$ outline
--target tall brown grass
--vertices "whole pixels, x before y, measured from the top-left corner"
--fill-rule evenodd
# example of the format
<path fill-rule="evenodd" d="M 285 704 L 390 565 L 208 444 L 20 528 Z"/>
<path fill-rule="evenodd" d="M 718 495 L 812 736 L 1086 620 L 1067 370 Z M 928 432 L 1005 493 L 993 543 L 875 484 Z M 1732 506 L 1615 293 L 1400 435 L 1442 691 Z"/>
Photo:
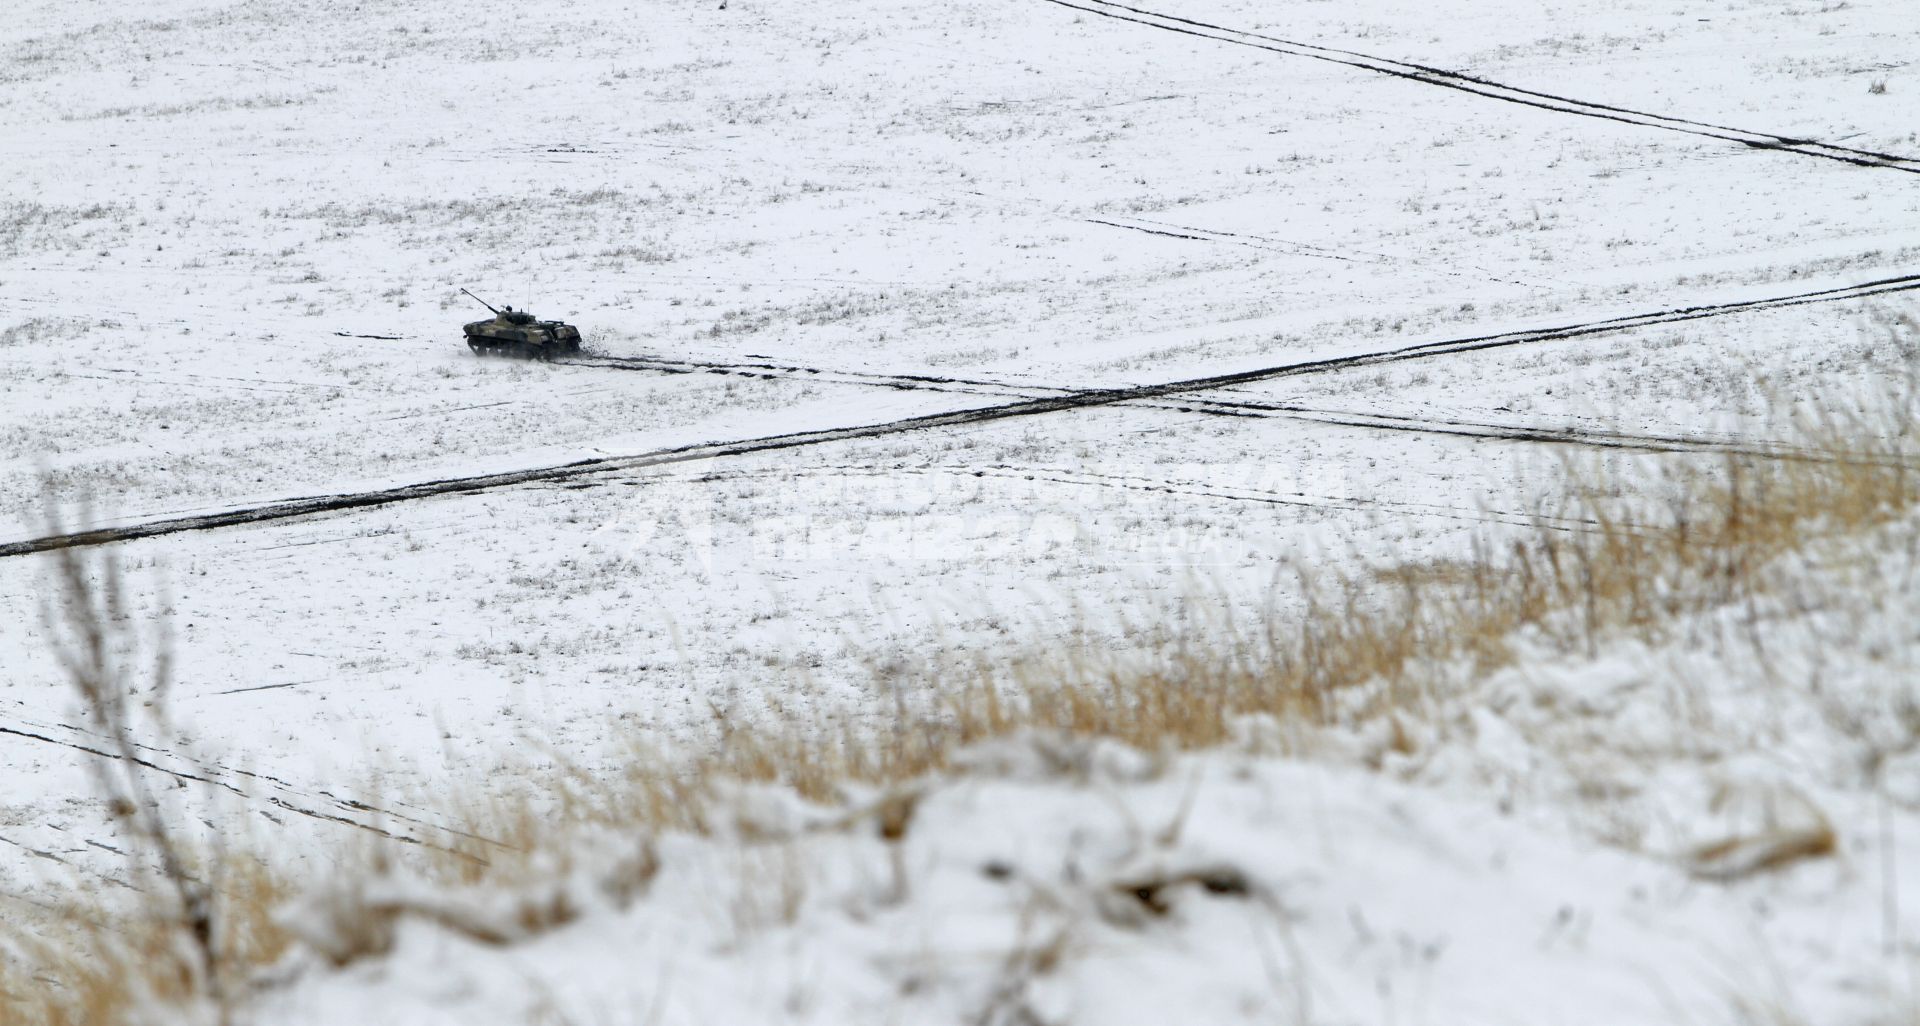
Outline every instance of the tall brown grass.
<path fill-rule="evenodd" d="M 156 1021 L 158 1009 L 191 1009 L 203 1022 L 232 1022 L 233 996 L 242 991 L 259 967 L 273 964 L 285 952 L 290 939 L 274 920 L 274 913 L 292 894 L 287 878 L 256 858 L 236 855 L 218 865 L 196 866 L 185 870 L 208 884 L 210 919 L 222 935 L 216 960 L 203 967 L 191 927 L 155 888 L 129 904 L 78 887 L 65 905 L 2 915 L 5 954 L 0 959 L 0 1022 L 25 1026 L 108 1026 Z M 203 972 L 218 974 L 219 983 L 210 982 Z"/>
<path fill-rule="evenodd" d="M 1000 671 L 968 666 L 923 683 L 937 707 L 902 714 L 890 725 L 826 723 L 799 717 L 775 729 L 726 726 L 693 765 L 691 779 L 711 776 L 782 782 L 812 796 L 830 796 L 847 780 L 893 785 L 944 768 L 952 751 L 976 741 L 1033 729 L 1109 737 L 1150 752 L 1205 747 L 1233 739 L 1248 716 L 1288 725 L 1314 726 L 1417 711 L 1451 681 L 1472 680 L 1512 662 L 1514 639 L 1524 633 L 1533 649 L 1588 655 L 1622 636 L 1657 643 L 1689 615 L 1754 601 L 1770 588 L 1774 563 L 1819 542 L 1854 536 L 1907 515 L 1920 503 L 1920 394 L 1903 388 L 1860 410 L 1799 418 L 1793 431 L 1816 459 L 1731 454 L 1710 462 L 1563 460 L 1559 497 L 1537 506 L 1531 529 L 1479 541 L 1468 558 L 1345 575 L 1299 570 L 1276 606 L 1296 611 L 1249 625 L 1201 615 L 1199 630 L 1152 634 L 1131 649 L 1084 646 L 1040 652 Z"/>

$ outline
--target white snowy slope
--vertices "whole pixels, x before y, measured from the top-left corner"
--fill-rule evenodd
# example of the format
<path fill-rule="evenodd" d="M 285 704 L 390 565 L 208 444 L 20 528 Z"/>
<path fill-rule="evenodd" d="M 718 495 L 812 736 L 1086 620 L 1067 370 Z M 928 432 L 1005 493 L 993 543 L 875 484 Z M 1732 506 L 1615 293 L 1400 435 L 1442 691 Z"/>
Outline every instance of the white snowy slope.
<path fill-rule="evenodd" d="M 1260 754 L 1282 732 L 1250 720 L 1237 747 L 1161 761 L 1116 746 L 1033 735 L 971 749 L 951 775 L 922 783 L 902 841 L 882 840 L 877 794 L 823 808 L 766 787 L 721 794 L 711 804 L 716 837 L 592 835 L 573 847 L 574 864 L 518 894 L 446 892 L 398 878 L 317 887 L 287 920 L 307 942 L 280 970 L 260 1009 L 268 1021 L 292 1023 L 930 1023 L 1834 1023 L 1906 1023 L 1920 1007 L 1910 974 L 1920 947 L 1920 909 L 1904 898 L 1920 880 L 1920 737 L 1898 711 L 1916 700 L 1916 592 L 1889 587 L 1914 572 L 1914 523 L 1775 569 L 1773 598 L 1676 625 L 1670 645 L 1611 645 L 1588 659 L 1536 656 L 1410 713 L 1398 730 L 1378 721 L 1310 736 L 1302 759 Z M 356 959 L 349 928 L 374 908 L 400 909 L 394 952 Z M 517 908 L 550 906 L 560 890 L 586 913 L 557 930 L 515 932 Z M 1796 862 L 1794 850 L 1833 850 Z"/>
<path fill-rule="evenodd" d="M 1601 105 L 1888 154 L 1920 155 L 1920 26 L 1904 1 L 1561 4 L 1190 0 L 1143 15 L 1106 3 L 900 1 L 855 9 L 818 0 L 513 5 L 445 0 L 159 0 L 134 6 L 15 0 L 0 28 L 0 546 L 48 533 L 47 512 L 115 524 L 991 407 L 1078 389 L 1143 385 L 1713 304 L 1765 301 L 1920 273 L 1920 175 L 1532 106 L 1262 48 L 1261 36 L 1426 66 Z M 724 710 L 885 707 L 876 668 L 958 655 L 1000 658 L 1068 632 L 1117 642 L 1199 594 L 1224 615 L 1261 616 L 1283 568 L 1449 556 L 1518 522 L 1569 451 L 1645 463 L 1713 459 L 1715 445 L 1768 446 L 1780 403 L 1852 395 L 1905 366 L 1914 344 L 1874 319 L 1915 293 L 1898 291 L 1266 379 L 1184 395 L 583 475 L 120 543 L 140 618 L 165 615 L 180 668 L 169 709 L 193 750 L 156 738 L 155 762 L 190 776 L 180 794 L 222 824 L 326 845 L 355 830 L 330 817 L 431 838 L 440 827 L 403 797 L 552 745 L 587 762 L 636 733 L 674 735 Z M 22 891 L 73 875 L 129 878 L 116 833 L 88 790 L 80 726 L 43 622 L 47 556 L 0 557 L 0 885 Z M 459 288 L 581 325 L 593 358 L 545 365 L 477 359 L 458 326 L 485 315 Z M 1454 841 L 1539 849 L 1541 887 L 1614 887 L 1599 863 L 1682 879 L 1525 818 Z M 1392 830 L 1392 803 L 1426 803 L 1433 784 L 1264 762 L 1253 775 L 1290 795 L 1312 780 L 1360 820 L 1349 840 Z M 1657 909 L 1612 951 L 1656 950 L 1692 923 L 1716 938 L 1750 936 L 1738 901 Z M 1362 1022 L 1415 1014 L 1351 979 L 1326 998 Z M 1381 899 L 1415 936 L 1462 913 L 1440 885 L 1430 911 Z M 1036 796 L 1105 831 L 1104 811 L 1041 782 Z M 1481 782 L 1419 816 L 1486 816 Z M 1380 873 L 1445 874 L 1442 862 L 1381 854 Z M 1862 937 L 1846 917 L 1820 965 L 1845 962 Z M 1256 786 L 1209 798 L 1231 823 Z M 1215 26 L 1216 40 L 1170 30 L 1166 15 Z M 933 830 L 989 835 L 959 812 Z M 1592 900 L 1640 901 L 1625 884 Z M 1180 787 L 1138 784 L 1149 803 Z"/>

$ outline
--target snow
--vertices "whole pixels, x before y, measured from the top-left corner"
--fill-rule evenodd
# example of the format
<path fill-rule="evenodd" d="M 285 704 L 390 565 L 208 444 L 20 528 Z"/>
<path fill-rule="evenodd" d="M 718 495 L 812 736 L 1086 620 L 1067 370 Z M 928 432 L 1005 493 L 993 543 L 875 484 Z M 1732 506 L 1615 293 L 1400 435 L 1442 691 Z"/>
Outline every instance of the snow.
<path fill-rule="evenodd" d="M 47 512 L 109 524 L 983 407 L 1058 390 L 1158 383 L 1433 341 L 1844 286 L 1920 270 L 1920 197 L 1913 175 L 1520 106 L 1043 4 L 567 1 L 533 8 L 448 0 L 153 0 L 136 8 L 23 0 L 0 23 L 0 541 L 43 535 Z M 1781 405 L 1853 396 L 1911 362 L 1914 342 L 1874 318 L 1901 298 L 1778 308 L 1660 327 L 1270 380 L 1204 394 L 641 469 L 122 543 L 140 617 L 165 613 L 181 673 L 170 704 L 194 751 L 157 738 L 156 763 L 234 787 L 186 791 L 214 818 L 304 852 L 353 830 L 261 799 L 431 838 L 445 827 L 420 796 L 551 747 L 592 763 L 638 734 L 678 737 L 723 709 L 885 710 L 895 669 L 1015 655 L 1069 637 L 1100 647 L 1204 614 L 1257 619 L 1285 570 L 1452 556 L 1518 526 L 1570 447 L 1382 426 L 1584 431 L 1772 442 Z M 891 858 L 873 837 L 811 834 L 769 849 L 661 838 L 661 875 L 635 904 L 517 944 L 484 948 L 408 922 L 391 959 L 302 977 L 270 1021 L 504 1022 L 547 1000 L 581 1021 L 941 1021 L 987 1008 L 1014 949 L 1066 928 L 1073 957 L 1015 993 L 1041 1021 L 1717 1021 L 1738 993 L 1804 992 L 1809 1022 L 1868 1021 L 1881 1008 L 1878 802 L 1895 802 L 1892 851 L 1911 850 L 1920 762 L 1889 749 L 1871 779 L 1833 722 L 1891 723 L 1915 643 L 1904 611 L 1848 603 L 1910 592 L 1894 574 L 1848 583 L 1845 559 L 1803 574 L 1830 616 L 1778 613 L 1779 640 L 1618 648 L 1579 665 L 1538 657 L 1454 697 L 1415 752 L 1378 754 L 1360 727 L 1310 760 L 1205 753 L 1143 779 L 1073 781 L 980 773 L 934 784 L 905 845 L 911 896 L 882 902 Z M 1911 155 L 1920 152 L 1919 30 L 1901 0 L 1559 3 L 1188 0 L 1159 12 L 1681 118 Z M 72 745 L 86 745 L 42 620 L 46 557 L 0 558 L 0 889 L 30 892 L 70 875 L 131 878 Z M 1801 816 L 1803 799 L 1839 832 L 1840 856 L 1729 884 L 1703 882 L 1667 857 L 1748 829 L 1739 815 Z M 579 323 L 599 360 L 531 365 L 472 358 L 456 330 L 481 312 L 458 289 Z M 1182 892 L 1168 918 L 1116 924 L 1096 893 L 1149 858 L 1228 861 L 1257 884 L 1247 898 Z M 740 925 L 724 909 L 766 904 L 753 878 L 792 870 L 810 882 L 794 921 Z M 1193 815 L 1172 850 L 1143 849 L 1128 823 L 1165 823 L 1197 777 Z M 733 365 L 735 373 L 657 373 L 615 358 Z M 1299 407 L 1230 418 L 1198 409 L 1208 399 Z"/>
<path fill-rule="evenodd" d="M 261 1010 L 274 1022 L 510 1022 L 538 1018 L 665 1022 L 1384 1022 L 1592 1022 L 1897 1021 L 1914 999 L 1906 980 L 1920 912 L 1900 898 L 1915 882 L 1914 735 L 1891 711 L 1915 700 L 1915 592 L 1886 586 L 1911 574 L 1920 523 L 1907 522 L 1842 548 L 1775 567 L 1766 597 L 1748 607 L 1683 619 L 1665 644 L 1620 644 L 1584 660 L 1543 652 L 1436 697 L 1393 751 L 1368 739 L 1375 723 L 1335 726 L 1292 759 L 1274 755 L 1255 723 L 1237 745 L 1193 756 L 1149 756 L 1106 742 L 1031 733 L 963 750 L 951 772 L 892 795 L 852 791 L 843 802 L 812 806 L 774 787 L 720 789 L 707 799 L 711 835 L 588 833 L 563 865 L 510 896 L 439 889 L 398 876 L 323 888 L 288 920 L 313 945 L 284 965 Z M 521 908 L 552 908 L 554 888 L 569 889 L 579 918 L 502 944 L 488 939 Z M 392 949 L 369 958 L 335 938 L 374 908 L 395 909 Z M 1806 830 L 1837 834 L 1831 855 L 1770 861 Z M 898 842 L 879 830 L 888 800 L 912 809 Z"/>

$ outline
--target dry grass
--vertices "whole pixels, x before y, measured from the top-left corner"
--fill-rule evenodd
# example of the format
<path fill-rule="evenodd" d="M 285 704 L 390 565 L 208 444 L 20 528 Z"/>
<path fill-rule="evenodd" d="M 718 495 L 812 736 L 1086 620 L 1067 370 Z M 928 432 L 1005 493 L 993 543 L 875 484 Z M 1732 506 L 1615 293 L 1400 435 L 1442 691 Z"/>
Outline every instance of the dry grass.
<path fill-rule="evenodd" d="M 1154 639 L 1117 656 L 1084 647 L 1040 654 L 1003 673 L 968 667 L 927 684 L 935 706 L 901 708 L 886 725 L 791 715 L 774 726 L 743 725 L 717 714 L 711 736 L 696 749 L 634 753 L 621 773 L 581 767 L 552 752 L 554 767 L 460 810 L 469 830 L 484 837 L 447 852 L 374 850 L 346 861 L 376 879 L 403 858 L 411 872 L 456 888 L 504 887 L 535 895 L 531 909 L 564 909 L 565 893 L 537 889 L 570 857 L 568 839 L 602 828 L 642 837 L 662 830 L 725 831 L 752 840 L 753 823 L 715 820 L 730 806 L 710 799 L 727 782 L 776 782 L 813 797 L 845 796 L 850 785 L 868 785 L 881 796 L 863 815 L 903 833 L 912 813 L 910 781 L 946 769 L 953 752 L 970 743 L 1033 729 L 1112 738 L 1151 753 L 1207 747 L 1242 736 L 1251 717 L 1278 727 L 1273 742 L 1283 749 L 1315 727 L 1380 718 L 1398 730 L 1448 690 L 1512 662 L 1519 636 L 1531 647 L 1585 655 L 1622 636 L 1657 642 L 1688 615 L 1754 601 L 1768 592 L 1771 565 L 1820 541 L 1855 535 L 1909 514 L 1920 502 L 1920 406 L 1909 389 L 1861 410 L 1810 418 L 1798 426 L 1799 449 L 1830 454 L 1820 459 L 1728 456 L 1715 465 L 1681 464 L 1650 480 L 1644 463 L 1568 463 L 1562 498 L 1538 509 L 1535 528 L 1457 562 L 1398 567 L 1351 578 L 1300 572 L 1291 583 L 1291 613 L 1245 629 L 1228 622 Z M 220 874 L 201 873 L 177 850 L 152 899 L 131 912 L 71 911 L 59 931 L 14 943 L 15 957 L 0 963 L 1 1019 L 40 1026 L 128 1022 L 145 1002 L 200 1004 L 216 1015 L 222 993 L 243 991 L 248 974 L 275 961 L 289 940 L 269 916 L 288 889 L 263 863 L 229 855 Z M 355 906 L 385 917 L 448 913 L 392 901 Z M 557 913 L 510 926 L 532 932 L 567 921 Z M 135 832 L 151 845 L 176 844 L 159 824 Z M 755 906 L 749 920 L 782 913 Z"/>
<path fill-rule="evenodd" d="M 947 769 L 952 752 L 980 741 L 1036 729 L 1111 738 L 1148 752 L 1203 748 L 1243 737 L 1250 717 L 1279 726 L 1267 740 L 1286 750 L 1291 729 L 1384 719 L 1401 748 L 1409 744 L 1401 729 L 1446 692 L 1512 663 L 1514 639 L 1524 636 L 1532 649 L 1587 656 L 1622 636 L 1658 643 L 1688 615 L 1757 601 L 1770 587 L 1769 566 L 1815 542 L 1853 536 L 1910 513 L 1920 501 L 1920 391 L 1892 391 L 1859 410 L 1801 418 L 1790 432 L 1796 453 L 1824 453 L 1822 458 L 1729 455 L 1716 463 L 1673 466 L 1649 480 L 1644 464 L 1567 462 L 1562 496 L 1537 508 L 1534 528 L 1496 549 L 1489 543 L 1461 562 L 1396 566 L 1358 578 L 1297 573 L 1287 615 L 1249 627 L 1217 620 L 1183 634 L 1159 634 L 1121 654 L 1084 645 L 1032 655 L 1005 671 L 965 665 L 918 683 L 930 705 L 898 708 L 890 722 L 790 713 L 743 725 L 717 709 L 709 738 L 669 753 L 635 747 L 618 772 L 589 771 L 549 752 L 557 766 L 519 796 L 472 805 L 474 832 L 537 852 L 558 823 L 631 829 L 752 832 L 751 824 L 713 821 L 724 804 L 708 800 L 715 781 L 777 782 L 811 798 L 837 799 L 853 784 L 895 793 L 918 778 Z M 437 870 L 463 882 L 518 877 L 523 858 L 471 841 Z"/>
<path fill-rule="evenodd" d="M 1401 566 L 1349 578 L 1299 571 L 1282 606 L 1298 612 L 1249 627 L 1218 621 L 1178 635 L 1161 634 L 1119 655 L 1090 647 L 1041 653 L 1003 672 L 968 666 L 927 684 L 939 707 L 901 714 L 887 727 L 790 718 L 780 728 L 743 728 L 721 719 L 709 750 L 665 775 L 658 760 L 636 762 L 635 794 L 674 827 L 701 827 L 685 820 L 682 790 L 711 777 L 780 782 L 816 798 L 835 795 L 848 781 L 892 785 L 945 768 L 949 753 L 969 743 L 1034 728 L 1113 738 L 1149 752 L 1207 747 L 1239 737 L 1251 716 L 1288 728 L 1384 718 L 1396 728 L 1442 692 L 1512 663 L 1514 639 L 1525 637 L 1532 648 L 1586 656 L 1622 636 L 1657 643 L 1690 614 L 1754 602 L 1767 592 L 1776 562 L 1817 542 L 1859 534 L 1908 514 L 1920 501 L 1920 395 L 1906 389 L 1859 411 L 1804 420 L 1795 428 L 1802 450 L 1829 454 L 1817 460 L 1729 455 L 1713 465 L 1680 465 L 1649 481 L 1643 465 L 1567 462 L 1562 497 L 1537 509 L 1534 529 L 1498 547 L 1486 542 L 1466 561 Z M 663 822 L 644 810 L 640 822 Z"/>
<path fill-rule="evenodd" d="M 155 638 L 141 637 L 116 561 L 90 561 L 77 549 L 55 553 L 53 594 L 44 615 L 57 630 L 59 658 L 94 735 L 103 740 L 106 754 L 88 761 L 98 795 L 134 854 L 135 899 L 125 902 L 92 902 L 34 917 L 34 925 L 55 929 L 13 930 L 0 969 L 0 1020 L 52 1026 L 122 1022 L 141 1008 L 159 1004 L 197 1004 L 222 1025 L 232 1020 L 229 997 L 256 967 L 277 959 L 288 941 L 270 917 L 287 892 L 265 863 L 235 852 L 226 838 L 192 833 L 199 821 L 154 788 L 142 757 L 142 732 L 172 735 L 166 708 L 172 681 L 170 649 L 162 627 Z M 168 736 L 173 748 L 188 748 L 184 738 Z"/>
<path fill-rule="evenodd" d="M 208 882 L 210 920 L 219 930 L 219 956 L 212 967 L 224 986 L 208 987 L 191 934 L 160 888 L 147 890 L 139 900 L 124 906 L 81 891 L 69 907 L 33 910 L 16 920 L 11 914 L 0 920 L 10 924 L 0 936 L 0 1022 L 22 1026 L 105 1026 L 148 1021 L 155 1007 L 195 1008 L 203 1021 L 222 1021 L 229 1015 L 220 996 L 239 992 L 254 972 L 280 958 L 291 940 L 273 920 L 274 912 L 293 894 L 285 879 L 254 858 L 233 857 L 195 874 Z"/>

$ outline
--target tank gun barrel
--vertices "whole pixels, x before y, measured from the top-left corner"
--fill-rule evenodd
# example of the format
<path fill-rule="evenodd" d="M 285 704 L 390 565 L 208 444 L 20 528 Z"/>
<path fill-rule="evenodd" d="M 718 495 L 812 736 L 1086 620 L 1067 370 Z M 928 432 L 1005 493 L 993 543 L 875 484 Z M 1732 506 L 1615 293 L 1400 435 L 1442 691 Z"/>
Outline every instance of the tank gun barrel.
<path fill-rule="evenodd" d="M 462 287 L 460 291 L 479 302 L 497 316 L 500 316 L 500 311 L 484 300 Z"/>

